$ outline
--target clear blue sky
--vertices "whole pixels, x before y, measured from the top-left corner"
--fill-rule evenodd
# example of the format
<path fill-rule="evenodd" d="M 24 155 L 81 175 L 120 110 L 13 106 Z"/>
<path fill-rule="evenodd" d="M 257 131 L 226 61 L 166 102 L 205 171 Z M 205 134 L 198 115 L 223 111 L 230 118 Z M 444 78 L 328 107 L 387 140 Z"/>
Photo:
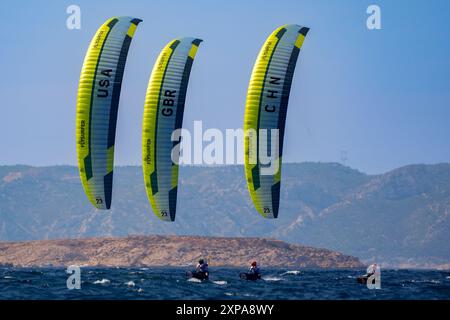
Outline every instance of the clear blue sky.
<path fill-rule="evenodd" d="M 76 164 L 75 129 L 75 108 L 78 78 L 86 49 L 97 28 L 108 18 L 115 15 L 130 15 L 143 19 L 131 46 L 124 78 L 118 122 L 116 146 L 116 164 L 141 164 L 141 119 L 146 87 L 152 66 L 161 48 L 170 40 L 179 36 L 194 36 L 204 39 L 193 67 L 187 100 L 184 123 L 190 129 L 194 120 L 204 120 L 204 127 L 237 128 L 242 127 L 246 91 L 253 63 L 264 40 L 277 26 L 287 23 L 297 23 L 311 28 L 302 50 L 293 83 L 286 130 L 284 160 L 291 162 L 307 161 L 340 162 L 342 150 L 347 150 L 347 165 L 369 173 L 378 173 L 411 163 L 450 162 L 450 1 L 259 1 L 54 1 L 37 1 L 29 2 L 2 0 L 0 6 L 1 74 L 0 78 L 1 124 L 0 128 L 1 144 L 0 165 L 21 163 L 35 165 Z M 382 12 L 382 30 L 369 31 L 366 27 L 366 8 L 371 3 L 380 5 Z M 81 8 L 82 30 L 67 30 L 66 25 L 66 6 L 77 3 Z"/>

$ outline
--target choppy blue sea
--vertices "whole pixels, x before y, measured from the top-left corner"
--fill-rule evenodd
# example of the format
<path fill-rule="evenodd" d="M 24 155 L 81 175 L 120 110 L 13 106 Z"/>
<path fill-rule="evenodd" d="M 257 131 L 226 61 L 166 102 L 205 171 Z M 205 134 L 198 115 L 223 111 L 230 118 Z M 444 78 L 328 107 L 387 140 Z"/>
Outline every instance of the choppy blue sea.
<path fill-rule="evenodd" d="M 64 268 L 0 268 L 0 299 L 145 299 L 284 299 L 445 299 L 450 300 L 450 271 L 381 270 L 381 289 L 371 290 L 356 281 L 356 277 L 364 273 L 364 270 L 263 270 L 263 279 L 255 282 L 239 279 L 239 269 L 227 268 L 212 268 L 209 281 L 199 282 L 185 277 L 186 268 L 81 268 L 81 289 L 68 290 L 66 282 L 69 275 Z"/>

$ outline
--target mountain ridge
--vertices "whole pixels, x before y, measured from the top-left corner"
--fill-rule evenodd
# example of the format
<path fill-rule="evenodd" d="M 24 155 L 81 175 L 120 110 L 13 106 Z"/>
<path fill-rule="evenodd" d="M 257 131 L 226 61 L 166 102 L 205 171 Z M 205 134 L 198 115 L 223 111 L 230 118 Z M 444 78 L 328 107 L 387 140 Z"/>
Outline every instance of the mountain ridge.
<path fill-rule="evenodd" d="M 293 243 L 326 248 L 359 257 L 365 261 L 380 261 L 392 266 L 405 265 L 423 266 L 436 265 L 446 265 L 450 260 L 450 216 L 450 164 L 446 163 L 431 165 L 409 165 L 378 175 L 369 175 L 336 163 L 288 163 L 283 165 L 281 188 L 280 214 L 277 220 L 265 220 L 255 212 L 246 186 L 243 166 L 194 167 L 180 167 L 178 210 L 175 224 L 160 222 L 153 214 L 145 194 L 141 167 L 136 166 L 116 167 L 115 172 L 112 209 L 108 211 L 99 211 L 92 208 L 83 192 L 76 167 L 66 166 L 33 167 L 29 166 L 0 166 L 0 240 L 29 240 L 61 238 L 110 236 L 121 237 L 133 234 L 159 234 L 242 237 L 271 237 Z"/>

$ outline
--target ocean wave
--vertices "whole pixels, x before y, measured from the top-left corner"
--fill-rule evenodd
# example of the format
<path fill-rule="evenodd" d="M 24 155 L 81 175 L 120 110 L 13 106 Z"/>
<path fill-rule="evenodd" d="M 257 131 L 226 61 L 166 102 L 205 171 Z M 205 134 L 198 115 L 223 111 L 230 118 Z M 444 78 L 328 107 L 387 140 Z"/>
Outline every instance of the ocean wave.
<path fill-rule="evenodd" d="M 129 287 L 134 287 L 135 285 L 136 284 L 132 281 L 129 281 L 124 284 Z"/>
<path fill-rule="evenodd" d="M 229 282 L 225 281 L 221 280 L 222 281 L 211 281 L 215 284 L 220 285 L 225 285 Z"/>
<path fill-rule="evenodd" d="M 428 283 L 439 284 L 442 283 L 438 280 L 431 279 L 427 280 L 413 280 L 415 279 L 409 281 L 412 283 Z"/>
<path fill-rule="evenodd" d="M 105 279 L 105 278 L 101 280 L 97 280 L 92 283 L 94 284 L 109 284 L 110 282 L 110 280 L 109 279 Z"/>
<path fill-rule="evenodd" d="M 302 272 L 298 270 L 290 270 L 288 271 L 287 271 L 281 274 L 282 275 L 298 275 Z"/>
<path fill-rule="evenodd" d="M 380 299 L 409 300 L 413 299 L 426 300 L 433 299 L 446 300 L 450 299 L 450 273 L 432 270 L 401 270 L 397 272 L 386 270 L 382 272 L 382 283 L 392 282 L 388 289 L 379 294 L 373 295 L 365 289 L 364 285 L 358 286 L 352 276 L 358 276 L 360 272 L 345 270 L 311 270 L 296 268 L 301 271 L 301 275 L 280 275 L 288 270 L 296 269 L 264 269 L 263 280 L 254 282 L 242 282 L 237 276 L 238 272 L 236 268 L 222 268 L 213 274 L 210 281 L 186 280 L 183 268 L 157 267 L 149 269 L 148 276 L 129 276 L 129 270 L 110 268 L 96 268 L 94 274 L 87 275 L 87 269 L 81 280 L 82 292 L 72 291 L 68 294 L 65 288 L 66 277 L 62 268 L 41 269 L 46 276 L 32 275 L 22 269 L 10 269 L 0 272 L 0 299 L 73 299 L 153 299 L 176 300 L 189 298 L 195 300 L 224 299 L 235 299 L 239 300 L 258 299 L 345 299 L 357 300 L 370 298 L 376 300 Z M 228 282 L 222 285 L 211 280 Z M 126 286 L 131 281 L 135 282 L 135 286 Z M 5 275 L 15 279 L 4 279 Z M 305 291 L 298 288 L 308 289 L 305 296 Z"/>
<path fill-rule="evenodd" d="M 269 277 L 262 277 L 263 280 L 268 281 L 274 281 L 274 282 L 278 281 L 282 281 L 283 279 L 279 277 L 267 276 Z"/>

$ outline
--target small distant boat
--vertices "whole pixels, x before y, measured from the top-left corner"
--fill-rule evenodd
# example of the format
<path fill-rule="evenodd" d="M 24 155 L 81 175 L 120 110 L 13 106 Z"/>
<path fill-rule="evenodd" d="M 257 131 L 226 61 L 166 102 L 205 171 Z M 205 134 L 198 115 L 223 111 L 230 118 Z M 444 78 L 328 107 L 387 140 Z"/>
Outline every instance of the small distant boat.
<path fill-rule="evenodd" d="M 255 281 L 259 279 L 261 279 L 261 274 L 250 273 L 246 273 L 242 272 L 241 274 L 240 272 L 240 278 L 244 280 L 248 280 Z"/>

